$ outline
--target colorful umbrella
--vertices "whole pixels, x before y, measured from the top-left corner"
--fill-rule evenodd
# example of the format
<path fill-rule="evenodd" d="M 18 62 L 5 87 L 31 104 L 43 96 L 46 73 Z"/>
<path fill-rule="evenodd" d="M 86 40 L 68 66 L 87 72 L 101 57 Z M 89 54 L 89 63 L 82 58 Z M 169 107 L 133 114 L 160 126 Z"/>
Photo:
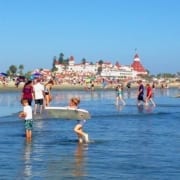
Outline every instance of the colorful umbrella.
<path fill-rule="evenodd" d="M 8 76 L 8 74 L 2 72 L 1 71 L 0 76 Z"/>

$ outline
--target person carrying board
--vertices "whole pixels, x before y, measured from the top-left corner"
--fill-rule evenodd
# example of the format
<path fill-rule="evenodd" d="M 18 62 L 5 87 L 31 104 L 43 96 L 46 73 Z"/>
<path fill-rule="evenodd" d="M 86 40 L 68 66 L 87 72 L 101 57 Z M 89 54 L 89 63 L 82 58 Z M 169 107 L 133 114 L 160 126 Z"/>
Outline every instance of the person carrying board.
<path fill-rule="evenodd" d="M 79 143 L 84 143 L 82 142 L 88 143 L 89 141 L 88 134 L 83 131 L 83 127 L 86 122 L 86 120 L 78 120 L 78 122 L 74 128 L 74 130 L 78 137 Z M 78 106 L 80 102 L 80 99 L 76 97 L 74 97 L 70 99 L 69 106 L 71 108 L 78 109 Z"/>

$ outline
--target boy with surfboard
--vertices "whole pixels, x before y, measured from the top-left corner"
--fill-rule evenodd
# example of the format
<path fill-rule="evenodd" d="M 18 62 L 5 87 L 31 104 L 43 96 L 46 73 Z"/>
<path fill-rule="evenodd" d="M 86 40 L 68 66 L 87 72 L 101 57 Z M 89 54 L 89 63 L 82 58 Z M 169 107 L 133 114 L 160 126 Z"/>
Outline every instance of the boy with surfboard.
<path fill-rule="evenodd" d="M 78 124 L 76 124 L 76 127 L 75 125 L 74 130 L 78 137 L 79 143 L 83 143 L 83 140 L 85 143 L 89 142 L 88 135 L 88 134 L 83 131 L 83 127 L 86 121 L 87 120 L 78 120 Z M 78 106 L 80 102 L 80 99 L 76 97 L 74 97 L 70 99 L 69 106 L 71 108 L 78 109 Z"/>

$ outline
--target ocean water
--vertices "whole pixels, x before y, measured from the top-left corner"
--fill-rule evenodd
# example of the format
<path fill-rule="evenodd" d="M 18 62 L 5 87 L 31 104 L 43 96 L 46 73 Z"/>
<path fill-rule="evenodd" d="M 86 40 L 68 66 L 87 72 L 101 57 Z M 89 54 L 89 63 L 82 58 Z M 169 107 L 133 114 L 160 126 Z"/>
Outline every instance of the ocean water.
<path fill-rule="evenodd" d="M 53 106 L 67 106 L 69 99 L 73 96 L 79 96 L 81 99 L 80 107 L 87 110 L 91 113 L 91 118 L 85 125 L 84 129 L 89 135 L 90 139 L 90 143 L 86 144 L 79 144 L 76 136 L 73 131 L 76 121 L 70 120 L 48 119 L 34 120 L 33 137 L 31 142 L 25 141 L 24 126 L 23 121 L 18 118 L 17 113 L 22 110 L 20 102 L 20 92 L 0 92 L 0 179 L 33 179 L 37 180 L 46 179 L 100 179 L 143 180 L 161 179 L 163 180 L 180 179 L 180 98 L 173 98 L 180 92 L 177 88 L 172 89 L 156 90 L 154 99 L 157 105 L 155 108 L 151 106 L 138 108 L 136 105 L 136 91 L 124 92 L 124 96 L 127 106 L 117 106 L 114 104 L 115 100 L 115 92 L 110 90 L 90 92 L 86 91 L 63 91 L 53 90 Z"/>

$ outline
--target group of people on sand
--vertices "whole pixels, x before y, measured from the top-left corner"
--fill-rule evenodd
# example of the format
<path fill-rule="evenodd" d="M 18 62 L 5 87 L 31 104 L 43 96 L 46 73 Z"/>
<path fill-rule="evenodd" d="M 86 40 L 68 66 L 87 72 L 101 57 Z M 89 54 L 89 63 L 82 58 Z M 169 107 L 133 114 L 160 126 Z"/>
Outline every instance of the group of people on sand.
<path fill-rule="evenodd" d="M 45 85 L 41 84 L 40 80 L 38 79 L 37 79 L 33 81 L 35 82 L 28 80 L 25 84 L 22 90 L 21 99 L 21 103 L 23 106 L 23 111 L 20 112 L 19 115 L 20 118 L 25 120 L 25 129 L 26 137 L 29 141 L 32 137 L 33 119 L 33 113 L 36 115 L 39 109 L 39 111 L 40 115 L 42 112 L 44 107 L 49 106 L 50 103 L 52 99 L 51 91 L 52 87 L 54 84 L 53 80 L 49 80 Z M 78 122 L 74 128 L 74 130 L 78 137 L 78 141 L 81 143 L 85 142 L 87 143 L 89 141 L 88 136 L 88 134 L 83 131 L 83 125 L 85 124 L 86 120 L 78 120 Z M 70 101 L 68 107 L 72 108 L 77 109 L 80 102 L 80 100 L 78 97 L 74 97 L 70 99 Z M 32 107 L 32 106 L 32 101 L 34 101 L 34 113 Z"/>
<path fill-rule="evenodd" d="M 153 99 L 154 93 L 154 91 L 153 91 L 155 87 L 153 83 L 152 87 L 148 82 L 146 85 L 146 96 L 144 99 L 145 89 L 145 88 L 141 79 L 140 81 L 139 79 L 138 83 L 139 87 L 138 85 L 137 100 L 137 104 L 138 106 L 143 105 L 147 105 L 145 106 L 149 105 L 149 101 L 155 108 L 156 105 Z M 124 99 L 123 98 L 123 88 L 122 84 L 118 84 L 116 87 L 116 105 L 119 105 L 121 103 L 122 105 L 126 105 L 126 103 Z"/>

